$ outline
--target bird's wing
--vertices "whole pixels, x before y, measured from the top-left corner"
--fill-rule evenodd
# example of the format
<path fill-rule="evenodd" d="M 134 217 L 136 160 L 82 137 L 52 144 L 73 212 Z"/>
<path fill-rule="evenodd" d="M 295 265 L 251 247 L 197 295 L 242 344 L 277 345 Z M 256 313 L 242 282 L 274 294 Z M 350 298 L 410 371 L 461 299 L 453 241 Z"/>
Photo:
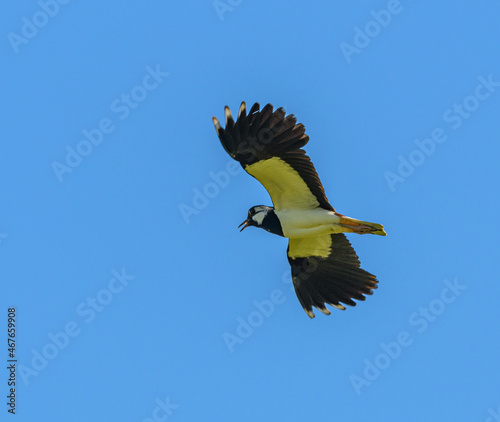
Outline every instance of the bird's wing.
<path fill-rule="evenodd" d="M 287 253 L 289 262 L 291 266 L 292 278 L 297 297 L 309 317 L 314 318 L 313 306 L 329 316 L 330 312 L 324 304 L 329 304 L 339 309 L 345 310 L 344 304 L 355 306 L 353 299 L 360 300 L 365 300 L 365 295 L 372 295 L 372 289 L 376 289 L 378 281 L 375 276 L 360 268 L 359 259 L 347 238 L 342 233 L 315 237 L 299 238 L 290 238 Z"/>
<path fill-rule="evenodd" d="M 283 107 L 273 111 L 273 105 L 267 104 L 261 111 L 258 103 L 254 104 L 247 115 L 244 101 L 239 110 L 237 121 L 233 120 L 230 109 L 226 106 L 225 111 L 226 128 L 222 128 L 217 118 L 213 117 L 215 128 L 223 147 L 232 158 L 238 161 L 247 172 L 262 183 L 270 195 L 274 206 L 277 211 L 288 208 L 299 209 L 313 209 L 319 206 L 325 209 L 335 211 L 329 203 L 318 175 L 310 159 L 302 148 L 308 142 L 309 138 L 305 133 L 305 126 L 296 123 L 296 118 L 292 115 L 286 115 Z"/>

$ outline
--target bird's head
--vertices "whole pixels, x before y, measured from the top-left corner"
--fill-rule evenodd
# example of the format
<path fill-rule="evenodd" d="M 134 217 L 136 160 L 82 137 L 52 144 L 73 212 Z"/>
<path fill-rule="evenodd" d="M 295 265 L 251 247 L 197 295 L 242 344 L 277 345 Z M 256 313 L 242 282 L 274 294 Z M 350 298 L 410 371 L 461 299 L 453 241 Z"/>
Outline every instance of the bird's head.
<path fill-rule="evenodd" d="M 239 231 L 243 231 L 247 227 L 252 226 L 261 227 L 264 219 L 269 213 L 273 211 L 273 208 L 268 206 L 262 205 L 254 206 L 249 209 L 247 219 L 237 227 L 244 227 Z"/>

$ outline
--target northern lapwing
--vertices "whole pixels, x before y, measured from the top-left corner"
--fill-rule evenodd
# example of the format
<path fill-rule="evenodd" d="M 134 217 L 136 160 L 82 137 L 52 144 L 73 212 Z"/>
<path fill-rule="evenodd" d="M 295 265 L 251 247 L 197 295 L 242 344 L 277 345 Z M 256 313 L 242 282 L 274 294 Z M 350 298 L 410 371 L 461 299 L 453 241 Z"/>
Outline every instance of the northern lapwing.
<path fill-rule="evenodd" d="M 343 233 L 349 233 L 387 235 L 382 225 L 354 219 L 336 212 L 326 197 L 323 186 L 311 161 L 302 148 L 309 140 L 303 124 L 297 124 L 295 116 L 286 114 L 283 108 L 274 109 L 269 103 L 261 111 L 259 104 L 255 103 L 247 114 L 246 105 L 244 101 L 239 108 L 238 119 L 234 121 L 229 107 L 225 107 L 225 129 L 216 117 L 212 118 L 218 136 L 226 152 L 241 164 L 245 171 L 258 180 L 268 192 L 275 207 L 261 205 L 250 208 L 247 218 L 240 226 L 246 227 L 253 226 L 261 228 L 269 232 L 289 239 L 287 254 L 291 269 L 293 283 L 298 299 L 309 317 L 314 319 L 313 306 L 325 314 L 330 315 L 325 303 L 345 311 L 343 304 L 355 306 L 354 300 L 365 300 L 365 295 L 371 295 L 378 282 L 375 276 L 362 269 L 356 253 Z"/>

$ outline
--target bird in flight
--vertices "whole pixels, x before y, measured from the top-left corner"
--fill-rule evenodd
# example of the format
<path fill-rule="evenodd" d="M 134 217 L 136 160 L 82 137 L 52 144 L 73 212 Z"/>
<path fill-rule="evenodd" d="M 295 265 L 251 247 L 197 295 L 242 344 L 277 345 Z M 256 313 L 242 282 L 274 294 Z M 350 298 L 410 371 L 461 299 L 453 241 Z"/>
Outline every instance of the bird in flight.
<path fill-rule="evenodd" d="M 274 109 L 270 103 L 260 110 L 260 104 L 255 103 L 248 113 L 244 101 L 240 106 L 236 123 L 233 118 L 229 106 L 225 106 L 225 129 L 216 117 L 212 118 L 218 136 L 226 152 L 241 164 L 245 171 L 259 181 L 267 190 L 274 206 L 257 205 L 249 209 L 247 218 L 240 226 L 246 227 L 253 226 L 261 228 L 269 232 L 289 239 L 287 254 L 291 269 L 293 285 L 299 301 L 309 317 L 314 319 L 313 306 L 326 315 L 330 314 L 326 304 L 342 310 L 346 309 L 344 305 L 356 306 L 355 300 L 365 300 L 365 295 L 371 295 L 378 282 L 375 276 L 360 268 L 358 256 L 343 233 L 349 233 L 386 235 L 382 225 L 358 220 L 336 212 L 326 197 L 323 186 L 311 161 L 302 148 L 309 140 L 303 124 L 297 124 L 295 116 L 286 114 L 283 108 Z"/>

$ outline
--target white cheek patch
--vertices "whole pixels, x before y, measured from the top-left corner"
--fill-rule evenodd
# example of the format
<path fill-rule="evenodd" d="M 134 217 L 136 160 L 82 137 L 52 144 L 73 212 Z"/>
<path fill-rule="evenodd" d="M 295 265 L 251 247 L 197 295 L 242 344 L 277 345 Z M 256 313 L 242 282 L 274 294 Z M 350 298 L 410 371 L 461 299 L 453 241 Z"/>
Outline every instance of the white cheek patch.
<path fill-rule="evenodd" d="M 266 212 L 259 212 L 252 216 L 252 220 L 258 224 L 259 226 L 262 225 L 263 219 L 265 218 L 266 214 Z"/>

